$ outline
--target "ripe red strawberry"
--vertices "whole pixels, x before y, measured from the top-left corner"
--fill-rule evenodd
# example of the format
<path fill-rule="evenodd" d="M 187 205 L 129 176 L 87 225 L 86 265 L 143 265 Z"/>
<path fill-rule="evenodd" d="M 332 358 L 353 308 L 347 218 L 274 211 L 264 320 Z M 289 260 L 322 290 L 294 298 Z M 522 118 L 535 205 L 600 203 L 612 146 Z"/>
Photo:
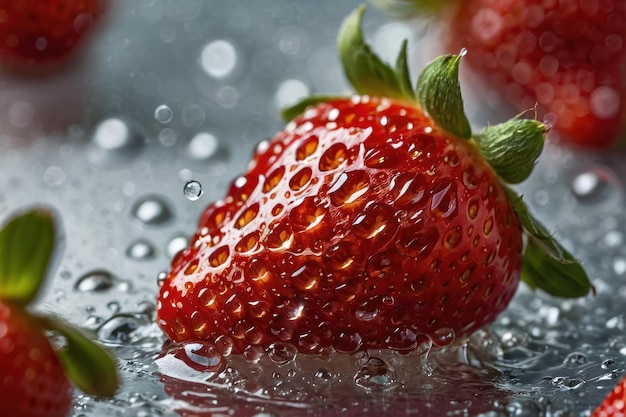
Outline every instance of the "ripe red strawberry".
<path fill-rule="evenodd" d="M 571 143 L 594 146 L 605 146 L 616 142 L 624 132 L 626 111 L 626 3 L 622 0 L 583 1 L 573 0 L 464 0 L 451 2 L 450 7 L 441 19 L 448 49 L 453 52 L 467 47 L 467 64 L 490 86 L 494 86 L 517 110 L 526 110 L 538 103 L 539 116 L 550 122 L 563 139 Z M 403 0 L 420 4 L 426 0 Z"/>
<path fill-rule="evenodd" d="M 177 255 L 161 288 L 157 307 L 159 325 L 172 340 L 206 339 L 231 352 L 270 347 L 277 343 L 289 343 L 301 352 L 316 353 L 332 348 L 343 353 L 376 347 L 406 352 L 421 348 L 424 342 L 444 345 L 493 321 L 512 299 L 520 278 L 523 256 L 527 265 L 522 278 L 555 294 L 574 297 L 588 293 L 589 283 L 582 268 L 532 219 L 519 199 L 499 181 L 520 182 L 528 176 L 542 147 L 544 126 L 536 121 L 518 119 L 494 126 L 473 137 L 463 111 L 457 79 L 460 57 L 446 56 L 432 62 L 419 77 L 417 92 L 422 107 L 416 103 L 402 48 L 397 71 L 380 62 L 363 42 L 360 25 L 362 8 L 345 20 L 338 41 L 347 76 L 361 96 L 307 101 L 312 105 L 273 138 L 259 147 L 247 172 L 232 184 L 225 198 L 207 208 L 189 248 Z M 522 227 L 531 233 L 525 256 L 522 252 Z M 540 277 L 541 268 L 552 268 L 551 277 Z"/>
<path fill-rule="evenodd" d="M 2 65 L 22 69 L 44 64 L 56 63 L 63 60 L 72 52 L 85 36 L 91 32 L 96 21 L 100 18 L 106 7 L 107 0 L 1 0 L 0 5 L 0 61 Z"/>
<path fill-rule="evenodd" d="M 590 417 L 623 417 L 626 413 L 626 378 L 623 378 L 605 398 L 600 406 L 593 411 Z"/>
<path fill-rule="evenodd" d="M 39 210 L 33 210 L 11 220 L 0 232 L 0 415 L 16 417 L 62 417 L 68 415 L 72 398 L 72 386 L 68 378 L 79 388 L 91 395 L 110 396 L 117 390 L 118 382 L 114 364 L 108 354 L 95 345 L 83 335 L 62 322 L 50 317 L 37 315 L 27 311 L 26 307 L 36 295 L 45 275 L 54 245 L 54 225 L 49 213 Z M 53 331 L 65 339 L 61 349 L 53 349 L 45 331 Z"/>

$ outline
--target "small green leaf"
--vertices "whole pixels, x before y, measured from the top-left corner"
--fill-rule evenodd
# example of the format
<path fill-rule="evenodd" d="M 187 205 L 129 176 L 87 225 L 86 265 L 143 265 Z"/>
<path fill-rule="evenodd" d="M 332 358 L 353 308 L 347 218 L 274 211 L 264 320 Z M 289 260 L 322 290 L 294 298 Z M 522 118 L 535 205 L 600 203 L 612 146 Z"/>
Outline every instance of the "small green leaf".
<path fill-rule="evenodd" d="M 346 77 L 358 94 L 409 100 L 413 100 L 413 94 L 407 95 L 405 84 L 408 70 L 403 66 L 402 62 L 407 56 L 398 58 L 401 68 L 400 73 L 382 61 L 370 48 L 365 42 L 361 28 L 362 17 L 365 10 L 364 5 L 355 10 L 345 18 L 340 28 L 337 41 L 340 56 Z M 407 53 L 400 51 L 400 55 Z"/>
<path fill-rule="evenodd" d="M 282 119 L 287 122 L 293 119 L 304 112 L 308 107 L 312 106 L 338 98 L 337 96 L 323 95 L 313 96 L 305 98 L 293 105 L 282 110 L 281 113 Z"/>
<path fill-rule="evenodd" d="M 461 138 L 470 138 L 472 133 L 470 125 L 463 108 L 463 101 L 458 77 L 461 55 L 441 55 L 426 66 L 418 78 L 417 91 L 418 100 L 438 125 L 445 130 Z"/>
<path fill-rule="evenodd" d="M 523 201 L 521 196 L 517 197 L 511 190 L 507 190 L 513 208 L 528 235 L 528 240 L 524 255 L 524 264 L 522 272 L 522 280 L 532 288 L 539 288 L 552 295 L 562 297 L 581 297 L 587 295 L 593 288 L 584 269 L 577 260 L 548 233 L 542 224 L 532 217 Z"/>
<path fill-rule="evenodd" d="M 45 278 L 50 260 L 53 253 L 55 241 L 55 226 L 51 212 L 40 210 L 32 210 L 15 217 L 9 221 L 0 232 L 0 298 L 22 306 L 27 305 L 37 294 Z"/>
<path fill-rule="evenodd" d="M 395 16 L 407 18 L 407 17 L 418 16 L 439 11 L 445 6 L 451 2 L 451 0 L 369 0 L 375 5 L 386 12 Z"/>
<path fill-rule="evenodd" d="M 548 130 L 544 124 L 536 120 L 515 118 L 500 124 L 487 127 L 482 133 L 473 136 L 483 156 L 500 176 L 504 180 L 509 183 L 514 184 L 522 182 L 530 175 L 543 148 L 545 132 Z"/>
<path fill-rule="evenodd" d="M 113 396 L 120 386 L 116 365 L 109 353 L 89 339 L 78 330 L 55 318 L 41 316 L 36 317 L 44 328 L 58 333 L 65 338 L 66 345 L 56 351 L 67 377 L 73 382 L 75 386 L 88 395 L 103 397 Z"/>

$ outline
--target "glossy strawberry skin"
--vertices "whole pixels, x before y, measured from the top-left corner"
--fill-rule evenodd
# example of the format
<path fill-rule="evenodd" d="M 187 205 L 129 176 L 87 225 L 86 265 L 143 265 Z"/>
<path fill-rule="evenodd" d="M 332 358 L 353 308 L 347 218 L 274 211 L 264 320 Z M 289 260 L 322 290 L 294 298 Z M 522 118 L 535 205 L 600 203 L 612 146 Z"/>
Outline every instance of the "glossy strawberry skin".
<path fill-rule="evenodd" d="M 626 413 L 626 378 L 623 378 L 605 398 L 600 406 L 593 411 L 590 417 L 615 417 L 624 416 Z"/>
<path fill-rule="evenodd" d="M 415 350 L 424 341 L 443 345 L 494 320 L 512 299 L 520 277 L 522 242 L 520 225 L 495 175 L 469 142 L 446 135 L 419 109 L 383 99 L 359 98 L 332 100 L 309 110 L 258 149 L 247 173 L 233 182 L 226 198 L 208 207 L 188 248 L 177 255 L 159 293 L 157 322 L 172 340 L 205 339 L 224 347 L 225 352 L 243 353 L 248 346 L 268 347 L 271 343 L 286 342 L 306 353 L 318 353 L 331 348 L 344 353 L 366 348 L 387 348 L 405 352 Z"/>
<path fill-rule="evenodd" d="M 489 86 L 494 86 L 519 112 L 533 109 L 538 104 L 539 116 L 551 123 L 564 142 L 600 147 L 615 143 L 624 132 L 626 88 L 626 3 L 621 0 L 604 0 L 597 2 L 542 0 L 471 0 L 457 2 L 458 8 L 448 20 L 448 48 L 455 53 L 465 47 L 468 52 L 465 60 Z"/>
<path fill-rule="evenodd" d="M 27 317 L 20 309 L 0 301 L 0 415 L 16 417 L 62 417 L 68 415 L 71 406 L 72 394 L 71 386 L 64 374 L 61 365 L 48 340 L 39 327 L 33 324 L 32 319 Z"/>
<path fill-rule="evenodd" d="M 18 0 L 1 0 L 0 5 L 0 61 L 3 65 L 23 69 L 35 64 L 47 64 L 54 63 L 64 60 L 76 47 L 81 41 L 83 37 L 89 33 L 106 8 L 104 0 L 38 0 L 34 1 Z"/>

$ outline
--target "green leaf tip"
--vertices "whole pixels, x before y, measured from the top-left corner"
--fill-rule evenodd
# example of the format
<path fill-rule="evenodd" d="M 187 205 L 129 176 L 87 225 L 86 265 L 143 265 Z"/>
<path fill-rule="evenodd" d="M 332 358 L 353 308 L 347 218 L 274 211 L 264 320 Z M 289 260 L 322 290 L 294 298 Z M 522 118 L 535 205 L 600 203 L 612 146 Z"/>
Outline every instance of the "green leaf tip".
<path fill-rule="evenodd" d="M 55 222 L 51 212 L 43 209 L 34 209 L 12 217 L 0 232 L 0 298 L 21 306 L 29 304 L 36 296 L 45 279 L 55 244 Z"/>
<path fill-rule="evenodd" d="M 408 18 L 422 15 L 436 13 L 455 0 L 370 0 L 374 5 L 387 13 L 397 17 Z"/>
<path fill-rule="evenodd" d="M 524 263 L 521 279 L 532 289 L 539 288 L 551 295 L 560 297 L 569 298 L 583 297 L 591 292 L 595 292 L 583 267 L 563 246 L 550 235 L 542 224 L 532 217 L 521 197 L 516 196 L 511 190 L 508 190 L 512 206 L 528 236 L 528 240 L 524 255 Z"/>
<path fill-rule="evenodd" d="M 80 331 L 60 320 L 45 316 L 37 317 L 43 327 L 59 334 L 65 339 L 65 345 L 58 349 L 56 353 L 68 378 L 75 386 L 86 394 L 101 397 L 112 397 L 120 387 L 120 382 L 115 361 L 109 353 L 86 336 Z"/>
<path fill-rule="evenodd" d="M 535 164 L 543 149 L 545 132 L 549 129 L 542 123 L 532 119 L 523 119 L 515 118 L 497 125 L 487 127 L 482 133 L 473 136 L 483 156 L 500 176 L 505 181 L 511 184 L 517 184 L 528 178 L 534 168 Z"/>
<path fill-rule="evenodd" d="M 458 77 L 460 61 L 464 53 L 457 55 L 444 55 L 440 56 L 428 64 L 419 76 L 417 86 L 417 96 L 420 103 L 438 125 L 442 128 L 458 137 L 468 139 L 472 134 L 470 125 L 463 108 L 463 101 Z"/>
<path fill-rule="evenodd" d="M 308 107 L 312 106 L 338 98 L 337 96 L 323 95 L 318 95 L 304 98 L 295 104 L 286 108 L 281 111 L 281 118 L 287 122 L 292 120 L 296 117 L 304 112 Z"/>
<path fill-rule="evenodd" d="M 393 68 L 381 60 L 366 43 L 361 29 L 362 19 L 366 6 L 360 6 L 346 17 L 340 27 L 337 42 L 340 57 L 346 77 L 358 94 L 384 97 L 414 101 L 414 96 L 409 77 L 406 55 L 406 42 L 401 49 L 396 64 L 396 68 Z"/>

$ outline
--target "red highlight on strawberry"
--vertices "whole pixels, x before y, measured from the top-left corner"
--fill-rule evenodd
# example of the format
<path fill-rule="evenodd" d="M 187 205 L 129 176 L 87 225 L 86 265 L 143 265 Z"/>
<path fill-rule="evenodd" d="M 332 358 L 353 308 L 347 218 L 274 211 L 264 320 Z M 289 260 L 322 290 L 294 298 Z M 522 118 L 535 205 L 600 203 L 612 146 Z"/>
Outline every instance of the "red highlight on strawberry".
<path fill-rule="evenodd" d="M 279 344 L 303 353 L 352 352 L 365 349 L 382 349 L 418 353 L 431 345 L 445 346 L 492 322 L 511 300 L 520 280 L 559 297 L 584 297 L 592 288 L 581 265 L 531 216 L 521 199 L 507 186 L 527 179 L 542 149 L 546 127 L 538 121 L 516 118 L 474 134 L 464 113 L 458 79 L 461 56 L 447 55 L 436 59 L 423 70 L 414 89 L 407 66 L 405 43 L 393 67 L 381 61 L 365 42 L 361 31 L 362 7 L 346 18 L 339 33 L 338 45 L 345 72 L 358 95 L 350 97 L 314 97 L 284 112 L 290 120 L 285 129 L 259 146 L 247 171 L 233 182 L 225 198 L 207 207 L 189 247 L 176 256 L 161 287 L 157 305 L 158 324 L 172 341 L 206 340 L 225 354 L 255 351 Z"/>

